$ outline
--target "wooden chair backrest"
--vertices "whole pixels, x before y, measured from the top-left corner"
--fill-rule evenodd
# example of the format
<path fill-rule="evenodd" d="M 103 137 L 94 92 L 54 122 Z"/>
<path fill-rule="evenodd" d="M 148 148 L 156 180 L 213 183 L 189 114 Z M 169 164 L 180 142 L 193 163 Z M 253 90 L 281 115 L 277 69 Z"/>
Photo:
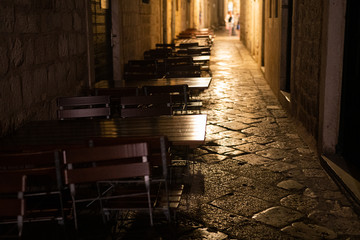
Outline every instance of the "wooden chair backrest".
<path fill-rule="evenodd" d="M 157 43 L 156 46 L 156 48 L 167 48 L 174 49 L 175 48 L 175 44 L 165 44 Z"/>
<path fill-rule="evenodd" d="M 98 146 L 82 148 L 68 149 L 63 151 L 63 158 L 65 166 L 65 183 L 69 185 L 73 204 L 74 218 L 75 228 L 78 229 L 76 209 L 77 202 L 90 202 L 89 205 L 96 201 L 100 201 L 101 213 L 104 209 L 103 200 L 108 199 L 110 200 L 116 198 L 120 199 L 122 197 L 131 196 L 113 192 L 112 196 L 105 195 L 98 185 L 98 194 L 91 197 L 78 196 L 76 185 L 86 184 L 88 188 L 88 184 L 102 182 L 102 183 L 110 181 L 112 186 L 116 182 L 121 181 L 130 183 L 137 179 L 143 182 L 145 187 L 142 191 L 138 192 L 136 197 L 134 194 L 132 200 L 126 204 L 128 209 L 130 205 L 147 195 L 147 208 L 149 213 L 151 225 L 153 224 L 151 207 L 150 184 L 150 166 L 147 160 L 148 152 L 148 146 L 144 141 L 139 143 L 135 143 L 115 145 Z M 137 161 L 125 161 L 134 158 L 141 158 Z M 105 192 L 108 192 L 108 188 Z"/>
<path fill-rule="evenodd" d="M 138 117 L 151 116 L 168 115 L 172 115 L 172 109 L 170 93 L 166 95 L 162 95 L 140 96 L 129 96 L 121 97 L 120 100 L 121 107 L 120 112 L 120 116 L 124 118 L 129 117 Z"/>
<path fill-rule="evenodd" d="M 1 219 L 3 217 L 14 217 L 15 223 L 18 216 L 23 216 L 25 212 L 25 207 L 24 203 L 23 194 L 25 192 L 26 184 L 26 176 L 19 174 L 9 174 L 0 174 L 0 223 L 2 222 Z"/>
<path fill-rule="evenodd" d="M 25 211 L 25 205 L 24 194 L 26 187 L 26 176 L 19 174 L 0 174 L 0 224 L 17 224 L 17 232 L 11 233 L 6 232 L 1 228 L 0 234 L 0 238 L 5 237 L 4 239 L 8 239 L 8 234 L 12 234 L 15 239 L 15 235 L 19 238 L 21 237 L 22 233 Z M 6 236 L 2 235 L 6 233 Z"/>
<path fill-rule="evenodd" d="M 184 48 L 186 49 L 192 47 L 197 47 L 199 46 L 198 42 L 191 42 L 187 43 L 181 43 L 179 44 L 179 48 Z"/>
<path fill-rule="evenodd" d="M 187 84 L 180 84 L 182 85 L 178 85 L 156 86 L 143 86 L 143 90 L 145 95 L 159 95 L 170 94 L 171 98 L 171 104 L 173 112 L 179 112 L 183 113 L 183 111 L 187 112 L 187 108 L 189 96 L 189 89 Z"/>
<path fill-rule="evenodd" d="M 163 76 L 159 73 L 158 74 L 158 70 L 156 66 L 141 66 L 125 64 L 124 67 L 124 79 L 127 80 L 133 80 L 150 79 L 154 79 L 158 78 Z"/>
<path fill-rule="evenodd" d="M 113 99 L 113 98 L 117 98 L 116 99 L 122 96 L 135 96 L 139 95 L 139 88 L 135 87 L 117 87 L 115 88 L 95 88 L 94 90 L 94 94 L 97 96 L 110 96 L 110 101 L 114 100 Z"/>
<path fill-rule="evenodd" d="M 65 170 L 65 183 L 70 184 L 85 183 L 134 177 L 149 176 L 150 172 L 149 163 L 147 162 L 148 148 L 147 143 L 141 142 L 143 143 L 136 143 L 117 145 L 98 146 L 93 147 L 70 149 L 63 151 L 64 164 L 68 166 Z M 125 163 L 121 160 L 130 158 L 141 158 L 143 162 Z M 95 165 L 85 165 L 82 163 L 95 163 Z"/>
<path fill-rule="evenodd" d="M 58 152 L 50 150 L 48 151 L 24 152 L 12 153 L 0 153 L 0 175 L 4 173 L 16 173 L 21 174 L 29 176 L 27 177 L 38 175 L 47 175 L 51 176 L 56 180 L 58 176 L 57 175 L 56 163 L 58 155 L 57 156 Z"/>
<path fill-rule="evenodd" d="M 162 173 L 166 179 L 167 173 L 167 166 L 171 165 L 170 152 L 170 143 L 166 136 L 138 136 L 140 137 L 109 138 L 103 137 L 105 138 L 93 138 L 89 139 L 89 146 L 100 146 L 115 145 L 131 143 L 137 143 L 146 142 L 148 145 L 148 161 L 152 167 L 161 167 L 163 171 Z"/>
<path fill-rule="evenodd" d="M 57 99 L 58 111 L 58 119 L 64 120 L 62 119 L 84 118 L 101 117 L 105 117 L 110 118 L 110 106 L 109 108 L 110 100 L 110 96 L 81 96 L 79 97 L 61 97 Z"/>

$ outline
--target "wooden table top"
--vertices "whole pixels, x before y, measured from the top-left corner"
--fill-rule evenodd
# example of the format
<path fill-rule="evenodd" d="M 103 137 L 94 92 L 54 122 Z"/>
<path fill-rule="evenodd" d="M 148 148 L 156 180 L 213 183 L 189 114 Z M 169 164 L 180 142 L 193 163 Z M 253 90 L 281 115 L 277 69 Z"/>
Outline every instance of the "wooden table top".
<path fill-rule="evenodd" d="M 187 78 L 163 78 L 157 79 L 135 80 L 131 80 L 119 82 L 118 84 L 115 84 L 115 87 L 136 87 L 141 88 L 144 86 L 154 86 L 175 85 L 180 85 L 187 84 L 190 90 L 203 90 L 209 88 L 212 78 L 210 77 L 189 77 Z"/>
<path fill-rule="evenodd" d="M 29 122 L 12 135 L 5 138 L 0 139 L 0 144 L 4 146 L 29 145 L 33 145 L 37 146 L 42 145 L 61 145 L 81 144 L 92 138 L 101 137 L 121 137 L 166 135 L 171 143 L 174 145 L 190 146 L 191 148 L 199 146 L 205 142 L 205 135 L 207 115 L 201 114 L 199 115 L 184 115 L 129 118 L 99 119 L 55 120 Z"/>
<path fill-rule="evenodd" d="M 194 62 L 196 62 L 209 61 L 210 59 L 210 55 L 199 55 L 197 56 L 192 56 Z"/>

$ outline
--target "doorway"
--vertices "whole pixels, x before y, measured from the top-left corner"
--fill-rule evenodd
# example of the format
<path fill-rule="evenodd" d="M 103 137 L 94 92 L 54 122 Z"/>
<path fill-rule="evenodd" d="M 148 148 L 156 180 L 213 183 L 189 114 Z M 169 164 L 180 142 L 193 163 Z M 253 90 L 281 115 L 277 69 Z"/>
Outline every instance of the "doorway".
<path fill-rule="evenodd" d="M 293 0 L 282 0 L 282 12 L 281 10 L 282 31 L 281 42 L 282 40 L 281 49 L 281 61 L 280 84 L 280 90 L 290 95 L 290 84 L 291 62 L 291 50 L 292 28 L 292 20 L 293 4 Z"/>
<path fill-rule="evenodd" d="M 95 78 L 95 82 L 99 82 L 103 80 L 112 81 L 113 79 L 113 59 L 111 41 L 111 0 L 97 0 L 91 2 L 92 8 L 92 18 L 93 34 L 94 56 L 94 64 Z"/>
<path fill-rule="evenodd" d="M 353 0 L 348 0 L 346 8 L 345 44 L 344 45 L 344 61 L 343 70 L 342 91 L 340 125 L 339 137 L 337 151 L 345 160 L 350 165 L 354 165 L 360 168 L 360 161 L 358 152 L 359 142 L 360 126 L 358 122 L 358 114 L 360 107 L 360 94 L 358 94 L 360 73 L 360 48 L 359 44 L 360 38 L 360 19 L 358 15 L 360 8 L 357 1 Z"/>

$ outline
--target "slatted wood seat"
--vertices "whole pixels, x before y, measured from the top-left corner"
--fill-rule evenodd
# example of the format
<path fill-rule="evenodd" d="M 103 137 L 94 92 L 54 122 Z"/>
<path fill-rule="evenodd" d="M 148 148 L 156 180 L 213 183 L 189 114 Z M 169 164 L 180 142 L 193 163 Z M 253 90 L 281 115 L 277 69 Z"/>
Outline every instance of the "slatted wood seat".
<path fill-rule="evenodd" d="M 87 118 L 99 117 L 103 117 L 110 118 L 110 96 L 80 96 L 78 97 L 61 97 L 57 99 L 58 112 L 58 119 L 64 120 L 64 119 Z"/>

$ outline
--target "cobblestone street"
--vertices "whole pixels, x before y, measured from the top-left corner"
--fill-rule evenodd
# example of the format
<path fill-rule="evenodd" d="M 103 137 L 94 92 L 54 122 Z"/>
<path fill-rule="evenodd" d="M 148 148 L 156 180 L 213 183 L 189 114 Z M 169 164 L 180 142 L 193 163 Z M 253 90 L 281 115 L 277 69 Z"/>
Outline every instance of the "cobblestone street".
<path fill-rule="evenodd" d="M 172 236 L 180 239 L 360 239 L 360 220 L 347 199 L 323 169 L 316 155 L 299 136 L 294 124 L 280 105 L 264 79 L 263 75 L 249 53 L 236 37 L 230 37 L 218 32 L 212 52 L 211 67 L 213 78 L 210 88 L 200 95 L 206 109 L 201 112 L 209 115 L 206 136 L 207 144 L 195 150 L 195 163 L 192 170 L 188 192 L 184 197 L 178 213 L 179 223 L 183 227 L 183 231 L 177 229 Z"/>

